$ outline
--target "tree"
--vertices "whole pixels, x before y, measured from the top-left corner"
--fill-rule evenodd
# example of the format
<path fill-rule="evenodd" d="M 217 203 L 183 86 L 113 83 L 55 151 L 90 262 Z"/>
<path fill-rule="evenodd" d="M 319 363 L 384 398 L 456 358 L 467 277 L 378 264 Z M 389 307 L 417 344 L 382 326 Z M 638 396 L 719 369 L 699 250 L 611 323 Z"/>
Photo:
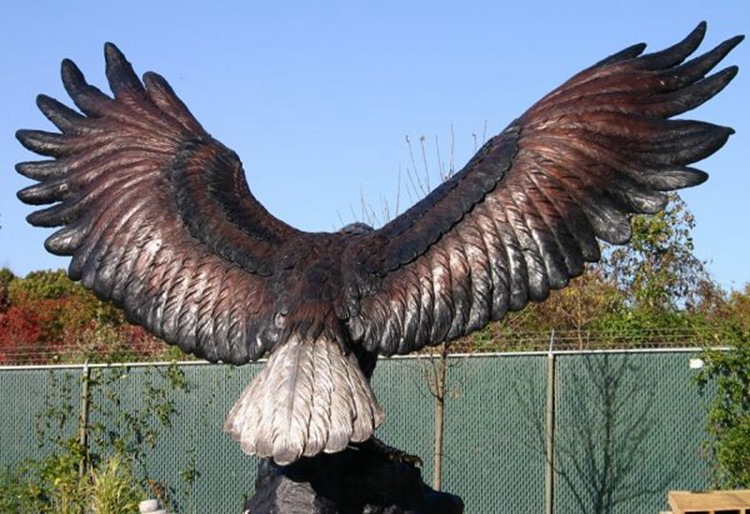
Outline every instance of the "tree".
<path fill-rule="evenodd" d="M 641 215 L 632 217 L 633 237 L 628 245 L 619 247 L 605 246 L 600 268 L 627 297 L 629 307 L 655 313 L 675 311 L 699 303 L 703 284 L 710 281 L 704 263 L 695 256 L 692 236 L 695 220 L 685 203 L 677 194 L 669 194 L 669 202 L 666 209 L 654 215 Z"/>
<path fill-rule="evenodd" d="M 16 279 L 16 276 L 7 268 L 2 268 L 0 271 L 0 315 L 6 311 L 10 304 L 9 293 L 9 288 L 12 281 Z"/>
<path fill-rule="evenodd" d="M 704 392 L 709 384 L 715 385 L 715 393 L 709 409 L 707 428 L 709 436 L 707 446 L 714 471 L 714 482 L 717 487 L 726 488 L 750 488 L 750 284 L 747 284 L 743 292 L 733 292 L 722 306 L 722 332 L 725 344 L 731 347 L 727 350 L 710 349 L 704 352 L 703 357 L 705 364 L 697 378 L 699 385 Z"/>
<path fill-rule="evenodd" d="M 156 338 L 150 335 L 142 328 L 127 323 L 121 311 L 112 304 L 98 300 L 94 294 L 68 278 L 63 270 L 32 272 L 24 278 L 18 278 L 8 271 L 0 272 L 0 361 L 7 363 L 31 363 L 99 361 L 130 361 L 158 355 L 168 358 L 178 355 Z"/>

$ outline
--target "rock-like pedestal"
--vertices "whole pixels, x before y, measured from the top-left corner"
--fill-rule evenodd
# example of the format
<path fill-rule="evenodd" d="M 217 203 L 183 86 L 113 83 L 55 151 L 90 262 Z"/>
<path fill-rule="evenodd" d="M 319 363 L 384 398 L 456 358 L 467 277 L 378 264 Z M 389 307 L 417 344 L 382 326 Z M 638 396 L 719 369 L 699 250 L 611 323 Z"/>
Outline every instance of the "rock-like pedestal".
<path fill-rule="evenodd" d="M 458 496 L 435 491 L 422 482 L 420 469 L 408 463 L 393 461 L 378 453 L 351 448 L 337 454 L 322 455 L 309 459 L 304 459 L 290 466 L 279 466 L 268 460 L 260 461 L 256 486 L 256 493 L 245 505 L 245 513 L 258 514 L 463 514 L 463 503 Z"/>

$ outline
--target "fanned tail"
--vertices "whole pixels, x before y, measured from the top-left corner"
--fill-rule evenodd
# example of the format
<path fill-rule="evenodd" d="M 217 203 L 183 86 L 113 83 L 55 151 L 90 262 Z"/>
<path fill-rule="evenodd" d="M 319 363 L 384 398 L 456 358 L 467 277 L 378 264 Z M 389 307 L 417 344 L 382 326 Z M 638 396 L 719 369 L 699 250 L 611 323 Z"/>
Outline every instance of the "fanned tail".
<path fill-rule="evenodd" d="M 241 446 L 245 453 L 273 459 L 277 464 L 288 465 L 303 456 L 310 457 L 322 452 L 331 453 L 342 451 L 351 442 L 361 442 L 370 438 L 375 428 L 383 422 L 384 416 L 367 380 L 360 369 L 355 354 L 344 355 L 337 342 L 321 338 L 313 342 L 293 338 L 277 348 L 260 374 L 252 381 L 231 410 L 223 427 Z"/>

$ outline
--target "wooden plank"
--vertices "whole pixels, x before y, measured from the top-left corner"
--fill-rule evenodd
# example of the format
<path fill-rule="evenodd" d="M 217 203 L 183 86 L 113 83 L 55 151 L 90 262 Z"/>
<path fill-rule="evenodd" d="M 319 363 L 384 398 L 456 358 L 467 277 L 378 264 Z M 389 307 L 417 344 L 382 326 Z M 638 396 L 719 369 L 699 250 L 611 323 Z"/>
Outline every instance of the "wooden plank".
<path fill-rule="evenodd" d="M 735 490 L 733 491 L 710 491 L 706 492 L 672 491 L 668 493 L 668 502 L 672 512 L 675 514 L 696 514 L 700 513 L 711 514 L 750 514 L 750 490 Z"/>

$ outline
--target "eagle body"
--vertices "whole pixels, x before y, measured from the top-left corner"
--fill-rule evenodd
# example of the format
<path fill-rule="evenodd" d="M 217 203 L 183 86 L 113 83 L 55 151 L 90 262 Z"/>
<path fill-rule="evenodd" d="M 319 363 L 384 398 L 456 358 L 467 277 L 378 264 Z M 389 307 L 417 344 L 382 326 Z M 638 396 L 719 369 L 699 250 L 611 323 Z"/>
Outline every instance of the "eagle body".
<path fill-rule="evenodd" d="M 645 54 L 643 43 L 622 50 L 577 74 L 537 102 L 481 148 L 466 166 L 406 211 L 376 230 L 357 223 L 334 233 L 303 232 L 272 216 L 250 192 L 239 157 L 207 132 L 162 77 L 149 71 L 140 80 L 121 52 L 113 44 L 105 44 L 106 73 L 112 96 L 89 84 L 72 61 L 62 62 L 62 81 L 77 110 L 41 94 L 36 104 L 59 131 L 19 130 L 18 141 L 46 159 L 17 164 L 17 171 L 36 182 L 17 194 L 24 203 L 49 206 L 28 215 L 31 225 L 60 228 L 44 244 L 49 252 L 70 257 L 69 276 L 122 308 L 129 319 L 183 350 L 210 361 L 242 364 L 268 355 L 268 362 L 232 408 L 224 427 L 246 452 L 287 465 L 305 456 L 336 452 L 369 438 L 385 417 L 368 383 L 379 355 L 405 354 L 461 337 L 532 302 L 539 302 L 583 272 L 585 263 L 600 259 L 599 239 L 620 245 L 630 240 L 630 214 L 659 212 L 665 205 L 667 192 L 699 184 L 708 176 L 691 165 L 722 148 L 733 129 L 677 117 L 717 95 L 738 73 L 735 65 L 711 74 L 711 70 L 743 39 L 737 36 L 694 58 L 707 28 L 703 22 L 682 41 L 662 51 Z"/>

